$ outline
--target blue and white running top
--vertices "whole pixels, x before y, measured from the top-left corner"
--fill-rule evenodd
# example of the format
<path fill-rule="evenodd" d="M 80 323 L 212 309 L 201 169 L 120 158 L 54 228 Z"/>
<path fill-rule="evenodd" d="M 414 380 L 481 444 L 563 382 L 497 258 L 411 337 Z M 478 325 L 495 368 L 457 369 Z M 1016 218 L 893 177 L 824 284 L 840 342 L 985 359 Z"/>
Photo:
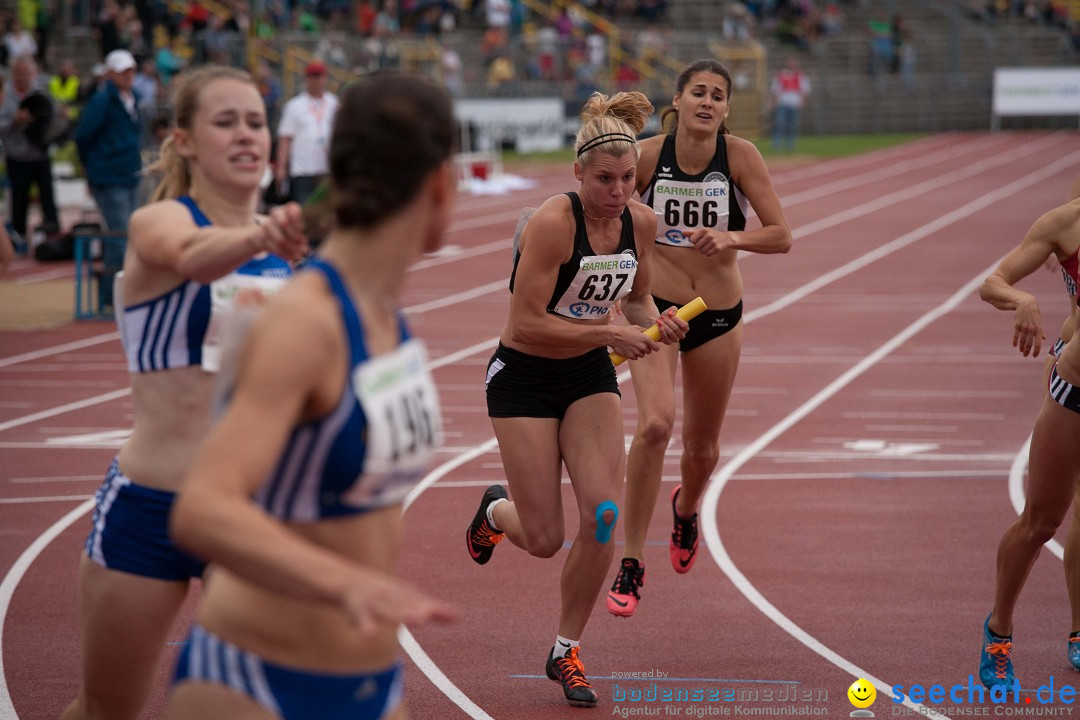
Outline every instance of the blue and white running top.
<path fill-rule="evenodd" d="M 255 287 L 268 296 L 277 291 L 291 273 L 291 268 L 285 259 L 267 254 L 249 261 L 210 285 L 189 280 L 161 296 L 123 309 L 120 328 L 130 373 L 142 373 L 200 365 L 211 371 L 217 371 L 217 353 L 209 350 L 217 347 L 215 339 L 219 332 L 214 316 L 223 312 L 241 287 Z M 204 227 L 213 224 L 188 195 L 176 199 L 188 208 L 197 226 Z M 207 345 L 208 334 L 211 342 Z"/>
<path fill-rule="evenodd" d="M 403 319 L 399 317 L 400 343 L 393 351 L 371 357 L 366 346 L 360 316 L 335 267 L 316 257 L 304 269 L 322 273 L 340 305 L 350 351 L 350 368 L 338 405 L 327 415 L 295 426 L 274 468 L 256 493 L 255 501 L 270 514 L 284 520 L 306 522 L 323 518 L 364 513 L 402 502 L 421 478 L 442 438 L 441 418 L 437 392 L 427 364 L 426 348 L 419 339 L 411 338 Z"/>

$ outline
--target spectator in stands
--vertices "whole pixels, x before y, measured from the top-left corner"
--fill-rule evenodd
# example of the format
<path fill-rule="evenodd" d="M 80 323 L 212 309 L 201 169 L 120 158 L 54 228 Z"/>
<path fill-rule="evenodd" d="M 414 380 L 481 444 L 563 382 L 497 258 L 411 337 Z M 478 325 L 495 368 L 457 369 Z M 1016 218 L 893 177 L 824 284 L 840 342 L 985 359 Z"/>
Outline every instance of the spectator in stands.
<path fill-rule="evenodd" d="M 376 16 L 374 27 L 374 34 L 379 37 L 392 36 L 398 35 L 401 31 L 396 0 L 384 0 L 382 7 Z"/>
<path fill-rule="evenodd" d="M 178 32 L 171 32 L 168 43 L 159 48 L 155 56 L 155 64 L 162 84 L 167 88 L 174 75 L 178 73 L 184 66 L 184 62 L 178 50 L 183 41 Z"/>
<path fill-rule="evenodd" d="M 271 67 L 266 62 L 261 60 L 256 77 L 257 85 L 265 106 L 268 124 L 272 127 L 277 126 L 283 97 L 283 89 Z"/>
<path fill-rule="evenodd" d="M 113 50 L 120 47 L 119 37 L 122 20 L 122 10 L 117 0 L 104 0 L 98 14 L 95 29 L 101 55 L 103 57 Z"/>
<path fill-rule="evenodd" d="M 53 12 L 51 8 L 52 2 L 48 0 L 37 0 L 34 26 L 32 29 L 37 45 L 36 59 L 46 67 L 48 63 L 48 52 L 53 24 Z"/>
<path fill-rule="evenodd" d="M 279 194 L 302 204 L 325 177 L 328 171 L 327 145 L 339 102 L 335 95 L 327 91 L 327 69 L 323 62 L 313 61 L 305 67 L 305 91 L 288 101 L 284 108 L 278 130 L 277 161 L 275 171 Z"/>
<path fill-rule="evenodd" d="M 639 59 L 644 63 L 650 64 L 656 56 L 665 52 L 666 46 L 665 38 L 656 24 L 649 24 L 638 33 L 637 40 L 637 51 Z"/>
<path fill-rule="evenodd" d="M 557 67 L 561 54 L 559 50 L 560 37 L 555 25 L 549 21 L 540 27 L 536 32 L 537 63 L 539 78 L 544 81 L 555 81 L 559 75 Z"/>
<path fill-rule="evenodd" d="M 842 31 L 844 24 L 844 15 L 836 2 L 828 2 L 825 7 L 821 20 L 821 31 L 823 35 L 832 35 Z"/>
<path fill-rule="evenodd" d="M 561 6 L 555 22 L 555 26 L 559 36 L 563 42 L 567 42 L 573 37 L 574 24 L 572 19 L 566 6 Z"/>
<path fill-rule="evenodd" d="M 145 121 L 157 115 L 158 97 L 160 84 L 155 61 L 151 56 L 142 61 L 133 81 L 133 89 L 137 98 L 138 106 L 141 115 Z"/>
<path fill-rule="evenodd" d="M 211 15 L 210 11 L 198 0 L 192 0 L 189 4 L 185 13 L 183 24 L 189 29 L 192 35 L 196 35 L 206 29 Z"/>
<path fill-rule="evenodd" d="M 144 28 L 134 7 L 127 7 L 123 12 L 123 19 L 120 26 L 119 37 L 120 47 L 128 50 L 135 56 L 142 57 L 148 54 L 150 46 L 146 45 Z"/>
<path fill-rule="evenodd" d="M 511 7 L 510 0 L 485 0 L 486 16 L 486 28 L 493 29 L 509 32 L 511 21 Z"/>
<path fill-rule="evenodd" d="M 209 19 L 207 27 L 203 32 L 202 39 L 202 45 L 204 53 L 204 61 L 216 64 L 229 65 L 234 65 L 234 51 L 236 33 L 226 28 L 224 18 L 216 14 L 212 14 Z"/>
<path fill-rule="evenodd" d="M 869 21 L 868 26 L 870 56 L 869 71 L 871 76 L 875 76 L 882 72 L 889 70 L 892 64 L 895 50 L 892 35 L 892 24 L 882 16 L 878 16 Z"/>
<path fill-rule="evenodd" d="M 753 39 L 755 32 L 754 19 L 744 4 L 740 2 L 734 2 L 729 5 L 722 22 L 722 33 L 725 40 L 737 42 L 747 42 Z"/>
<path fill-rule="evenodd" d="M 49 93 L 58 107 L 64 108 L 71 120 L 76 120 L 79 112 L 80 86 L 80 80 L 77 74 L 74 62 L 67 58 L 60 62 L 58 72 L 50 78 L 48 85 Z"/>
<path fill-rule="evenodd" d="M 515 75 L 513 63 L 506 52 L 502 51 L 493 58 L 488 67 L 487 78 L 487 82 L 488 88 L 496 92 L 504 92 L 509 90 Z"/>
<path fill-rule="evenodd" d="M 666 11 L 667 0 L 640 0 L 638 14 L 648 23 L 655 23 L 661 21 Z"/>
<path fill-rule="evenodd" d="M 128 50 L 118 49 L 110 53 L 105 60 L 108 75 L 104 87 L 92 96 L 82 112 L 75 134 L 80 159 L 86 171 L 89 187 L 108 230 L 126 233 L 129 219 L 137 205 L 137 192 L 142 164 L 141 152 L 142 122 L 136 95 L 133 89 L 136 67 L 135 59 Z"/>
<path fill-rule="evenodd" d="M 229 14 L 225 21 L 225 28 L 229 31 L 241 37 L 247 36 L 251 29 L 251 24 L 250 3 L 246 0 L 233 0 L 229 9 Z"/>
<path fill-rule="evenodd" d="M 11 86 L 5 93 L 0 109 L 0 137 L 6 153 L 7 171 L 10 184 L 12 226 L 19 240 L 27 238 L 27 218 L 30 201 L 30 187 L 36 185 L 43 216 L 43 230 L 47 235 L 59 232 L 59 220 L 54 194 L 51 158 L 48 153 L 48 129 L 56 111 L 39 78 L 37 63 L 31 55 L 21 55 L 12 61 Z"/>
<path fill-rule="evenodd" d="M 34 57 L 38 54 L 38 45 L 32 33 L 25 29 L 16 14 L 9 22 L 8 30 L 3 37 L 3 41 L 8 59 L 12 60 L 23 55 Z"/>
<path fill-rule="evenodd" d="M 95 93 L 103 86 L 106 80 L 107 70 L 104 63 L 95 63 L 91 69 L 90 77 L 84 82 L 80 82 L 80 106 L 84 106 L 89 99 Z"/>
<path fill-rule="evenodd" d="M 914 72 L 916 57 L 916 50 L 913 35 L 909 28 L 899 15 L 895 15 L 893 22 L 893 37 L 895 58 L 894 63 L 895 72 L 900 74 L 902 83 L 907 87 L 914 87 Z"/>
<path fill-rule="evenodd" d="M 452 45 L 444 42 L 441 48 L 441 63 L 443 83 L 452 97 L 459 97 L 464 94 L 465 86 L 463 65 L 460 55 Z"/>
<path fill-rule="evenodd" d="M 781 10 L 775 29 L 776 37 L 781 44 L 793 46 L 803 50 L 809 49 L 809 40 L 801 15 L 795 7 L 788 5 Z"/>
<path fill-rule="evenodd" d="M 359 0 L 356 10 L 356 17 L 357 21 L 356 25 L 357 31 L 360 35 L 366 37 L 371 35 L 377 14 L 373 0 Z"/>
<path fill-rule="evenodd" d="M 773 150 L 793 152 L 798 131 L 800 111 L 811 88 L 810 80 L 802 71 L 798 60 L 790 56 L 785 65 L 772 80 L 770 89 L 774 104 L 774 120 L 772 142 Z"/>

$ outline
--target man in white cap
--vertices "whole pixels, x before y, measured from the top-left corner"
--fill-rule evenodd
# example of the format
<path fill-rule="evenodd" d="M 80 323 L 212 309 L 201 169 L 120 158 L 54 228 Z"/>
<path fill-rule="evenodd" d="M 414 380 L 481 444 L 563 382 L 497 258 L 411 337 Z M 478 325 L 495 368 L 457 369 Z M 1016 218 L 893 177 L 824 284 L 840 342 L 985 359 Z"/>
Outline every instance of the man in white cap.
<path fill-rule="evenodd" d="M 140 146 L 142 120 L 133 86 L 137 63 L 129 51 L 118 48 L 107 55 L 104 63 L 107 73 L 106 82 L 88 101 L 80 116 L 75 135 L 79 155 L 85 169 L 91 193 L 109 230 L 126 232 L 129 218 L 135 208 L 142 164 Z"/>

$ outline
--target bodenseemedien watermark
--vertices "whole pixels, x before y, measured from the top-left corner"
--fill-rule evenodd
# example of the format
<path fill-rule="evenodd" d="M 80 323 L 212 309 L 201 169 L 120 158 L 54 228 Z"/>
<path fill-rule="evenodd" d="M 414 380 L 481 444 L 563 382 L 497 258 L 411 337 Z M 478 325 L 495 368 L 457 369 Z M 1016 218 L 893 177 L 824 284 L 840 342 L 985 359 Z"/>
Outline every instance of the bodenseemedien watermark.
<path fill-rule="evenodd" d="M 828 701 L 828 690 L 801 688 L 794 683 L 785 683 L 779 688 L 750 688 L 695 684 L 689 681 L 680 682 L 665 671 L 655 669 L 642 671 L 612 672 L 612 680 L 643 680 L 654 679 L 662 681 L 630 686 L 615 681 L 612 687 L 613 715 L 624 718 L 637 717 L 680 717 L 693 718 L 716 717 L 801 717 L 828 716 L 828 708 L 822 704 Z"/>

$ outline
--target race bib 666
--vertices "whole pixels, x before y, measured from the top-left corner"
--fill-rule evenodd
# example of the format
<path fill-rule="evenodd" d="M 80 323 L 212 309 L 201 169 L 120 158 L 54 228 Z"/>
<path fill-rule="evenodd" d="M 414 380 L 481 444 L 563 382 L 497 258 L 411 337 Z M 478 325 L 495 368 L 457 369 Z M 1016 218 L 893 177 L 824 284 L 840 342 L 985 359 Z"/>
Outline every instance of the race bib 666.
<path fill-rule="evenodd" d="M 704 228 L 727 230 L 729 211 L 729 182 L 722 173 L 715 172 L 709 174 L 703 181 L 695 182 L 661 179 L 654 184 L 653 205 L 658 220 L 657 243 L 672 246 L 689 247 L 693 246 L 685 234 L 689 231 Z"/>

